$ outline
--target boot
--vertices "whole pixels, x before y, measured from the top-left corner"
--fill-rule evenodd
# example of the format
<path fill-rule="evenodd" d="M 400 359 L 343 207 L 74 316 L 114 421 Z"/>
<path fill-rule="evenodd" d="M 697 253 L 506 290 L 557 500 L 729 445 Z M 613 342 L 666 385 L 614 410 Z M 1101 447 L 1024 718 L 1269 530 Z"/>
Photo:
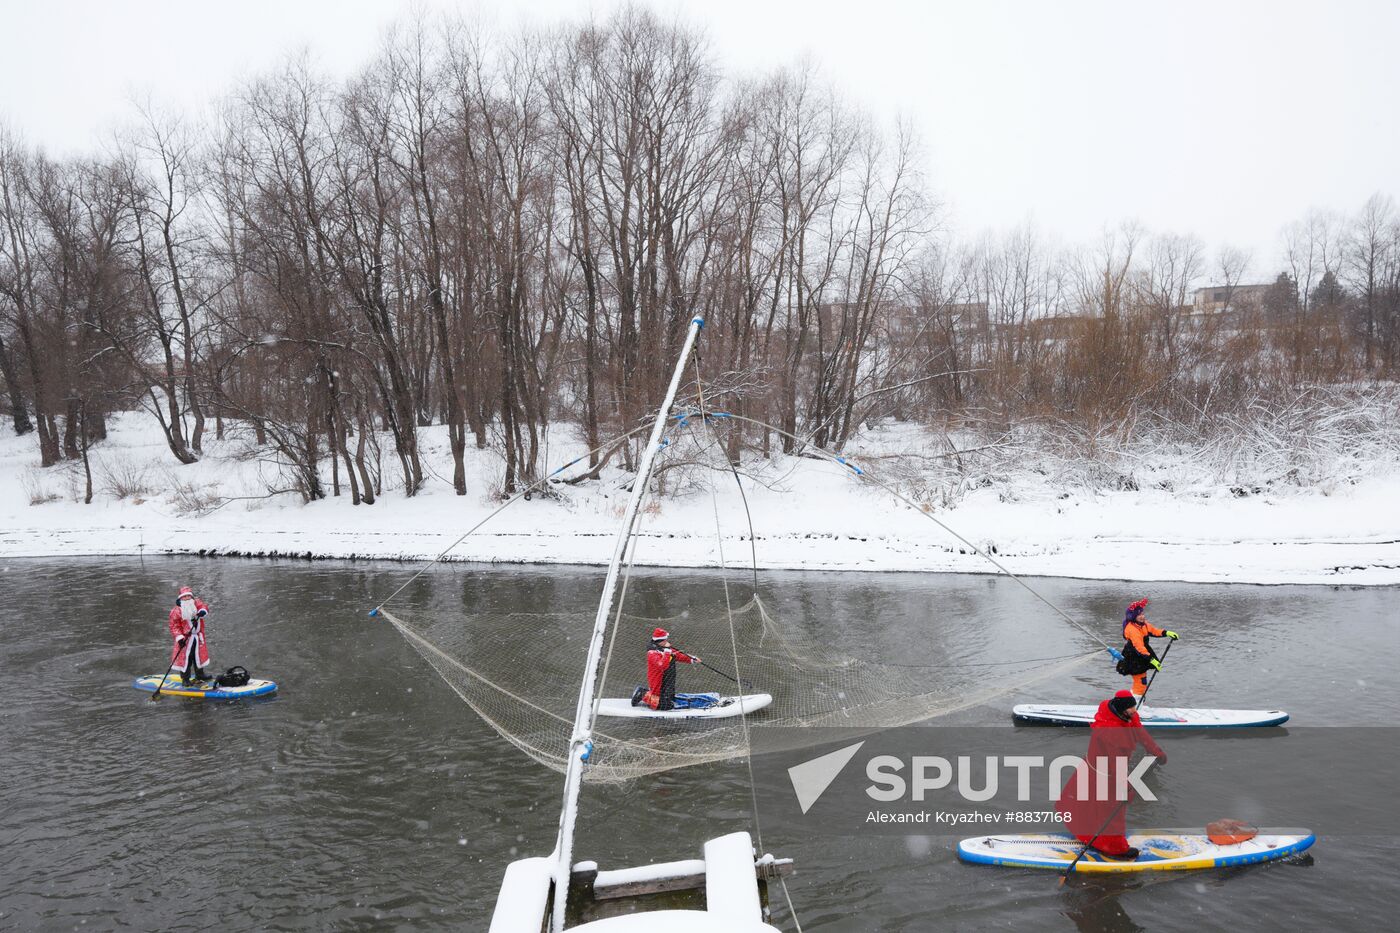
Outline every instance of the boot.
<path fill-rule="evenodd" d="M 1107 858 L 1123 861 L 1135 861 L 1139 855 L 1139 850 L 1135 847 L 1130 847 L 1126 850 L 1119 853 L 1110 853 L 1099 850 L 1100 854 Z"/>
<path fill-rule="evenodd" d="M 631 698 L 631 705 L 634 707 L 641 705 L 643 697 L 646 691 L 646 686 L 637 686 Z"/>

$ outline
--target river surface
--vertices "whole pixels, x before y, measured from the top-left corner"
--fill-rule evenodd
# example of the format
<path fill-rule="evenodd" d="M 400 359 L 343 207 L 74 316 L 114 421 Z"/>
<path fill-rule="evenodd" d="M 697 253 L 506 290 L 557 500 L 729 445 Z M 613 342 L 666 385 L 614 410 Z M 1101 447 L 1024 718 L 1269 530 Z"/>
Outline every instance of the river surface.
<path fill-rule="evenodd" d="M 406 565 L 167 559 L 9 560 L 0 577 L 0 929 L 485 930 L 503 868 L 515 856 L 549 853 L 558 820 L 561 777 L 520 754 L 471 712 L 392 627 L 365 612 L 417 568 Z M 1366 930 L 1390 927 L 1400 895 L 1396 843 L 1366 837 L 1320 841 L 1310 856 L 1269 866 L 1058 886 L 1053 874 L 961 865 L 945 837 L 796 838 L 781 826 L 762 824 L 764 847 L 798 863 L 789 888 L 804 930 L 1176 930 L 1280 928 Z M 1393 722 L 1400 713 L 1400 591 L 1390 588 L 1272 587 L 1035 579 L 1044 594 L 1115 641 L 1123 604 L 1150 594 L 1155 618 L 1184 636 L 1155 692 L 1161 704 L 1287 708 L 1296 726 Z M 1055 656 L 1096 647 L 1085 635 L 1048 615 L 1011 580 L 988 576 L 769 573 L 760 580 L 765 603 L 783 618 L 886 661 L 918 657 L 931 645 L 961 645 L 945 655 L 975 665 L 991 658 Z M 585 791 L 576 853 L 608 867 L 699 856 L 705 838 L 752 826 L 745 766 L 729 761 Z M 178 585 L 188 583 L 210 603 L 214 668 L 239 664 L 282 685 L 273 700 L 230 703 L 148 699 L 130 681 L 168 664 L 167 613 Z M 414 587 L 461 611 L 575 612 L 589 625 L 602 573 L 591 567 L 435 567 Z M 956 714 L 959 723 L 1004 724 L 1014 702 L 1085 702 L 1119 685 L 1101 664 L 1020 689 L 1013 681 L 1003 701 Z M 633 580 L 633 594 L 659 617 L 722 600 L 715 573 L 647 570 Z M 794 930 L 781 896 L 773 896 L 774 922 Z"/>

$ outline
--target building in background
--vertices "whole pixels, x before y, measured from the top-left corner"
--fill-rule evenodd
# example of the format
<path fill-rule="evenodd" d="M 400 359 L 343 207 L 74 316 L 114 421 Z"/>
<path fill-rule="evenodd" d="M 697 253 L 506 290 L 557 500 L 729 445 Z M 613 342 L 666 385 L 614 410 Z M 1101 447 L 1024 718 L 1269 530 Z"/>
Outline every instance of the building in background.
<path fill-rule="evenodd" d="M 1211 315 L 1236 310 L 1246 305 L 1256 308 L 1262 306 L 1266 294 L 1271 286 L 1266 284 L 1248 284 L 1232 286 L 1220 285 L 1210 286 L 1196 289 L 1191 313 L 1198 315 Z"/>

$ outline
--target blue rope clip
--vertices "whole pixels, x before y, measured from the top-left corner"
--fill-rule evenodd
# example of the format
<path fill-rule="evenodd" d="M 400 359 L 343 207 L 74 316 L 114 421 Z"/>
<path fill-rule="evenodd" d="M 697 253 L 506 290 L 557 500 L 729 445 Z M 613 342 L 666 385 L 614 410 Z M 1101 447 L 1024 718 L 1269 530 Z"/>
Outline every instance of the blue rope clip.
<path fill-rule="evenodd" d="M 584 743 L 583 750 L 580 755 L 580 760 L 586 763 L 590 761 L 591 756 L 593 749 L 593 744 L 590 739 Z"/>
<path fill-rule="evenodd" d="M 581 461 L 584 457 L 580 456 L 558 468 L 550 474 L 551 477 L 557 475 L 565 470 Z"/>
<path fill-rule="evenodd" d="M 379 612 L 379 608 L 375 608 L 369 611 L 368 616 L 372 618 L 378 616 Z"/>
<path fill-rule="evenodd" d="M 692 319 L 692 324 L 697 324 L 702 330 L 706 322 L 702 316 L 701 316 L 697 316 Z"/>

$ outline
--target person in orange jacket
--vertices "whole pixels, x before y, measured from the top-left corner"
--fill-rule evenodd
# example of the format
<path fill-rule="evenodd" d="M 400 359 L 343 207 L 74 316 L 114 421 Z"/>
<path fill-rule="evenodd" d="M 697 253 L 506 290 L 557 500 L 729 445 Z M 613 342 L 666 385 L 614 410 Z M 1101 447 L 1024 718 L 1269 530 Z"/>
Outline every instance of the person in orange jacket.
<path fill-rule="evenodd" d="M 1127 608 L 1123 625 L 1124 646 L 1122 652 L 1123 658 L 1118 662 L 1117 669 L 1120 674 L 1132 677 L 1132 693 L 1135 698 L 1142 698 L 1147 691 L 1147 671 L 1152 670 L 1160 671 L 1162 667 L 1159 657 L 1149 642 L 1149 637 L 1166 637 L 1173 640 L 1180 638 L 1176 632 L 1155 627 L 1143 616 L 1149 599 L 1143 598 L 1133 603 Z"/>
<path fill-rule="evenodd" d="M 1091 774 L 1081 783 L 1077 773 L 1068 778 L 1055 807 L 1063 816 L 1065 829 L 1080 842 L 1113 859 L 1132 860 L 1138 857 L 1138 850 L 1129 845 L 1126 835 L 1126 814 L 1132 791 L 1126 801 L 1117 798 L 1117 789 L 1128 768 L 1130 758 L 1139 746 L 1161 764 L 1166 764 L 1167 755 L 1145 730 L 1138 714 L 1134 695 L 1129 690 L 1118 690 L 1113 698 L 1102 702 L 1091 725 L 1089 746 L 1086 759 Z M 1106 781 L 1095 769 L 1107 768 Z"/>

